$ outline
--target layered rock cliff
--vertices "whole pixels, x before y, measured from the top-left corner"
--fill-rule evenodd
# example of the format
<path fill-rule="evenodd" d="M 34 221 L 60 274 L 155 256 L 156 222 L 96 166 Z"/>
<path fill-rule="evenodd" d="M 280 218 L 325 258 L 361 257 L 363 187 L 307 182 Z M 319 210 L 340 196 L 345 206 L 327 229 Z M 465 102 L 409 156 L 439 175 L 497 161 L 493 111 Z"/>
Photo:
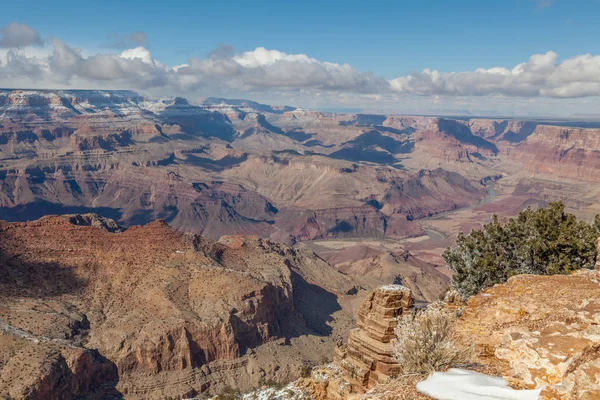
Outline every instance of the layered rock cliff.
<path fill-rule="evenodd" d="M 71 398 L 83 395 L 103 397 L 112 393 L 130 398 L 188 397 L 210 390 L 217 391 L 229 386 L 248 389 L 263 379 L 288 379 L 296 374 L 304 361 L 320 357 L 319 345 L 330 349 L 336 321 L 350 321 L 337 302 L 337 296 L 352 288 L 350 281 L 308 250 L 294 248 L 253 237 L 223 237 L 217 242 L 179 233 L 160 221 L 141 227 L 132 227 L 122 232 L 113 224 L 94 216 L 52 217 L 29 223 L 0 223 L 0 394 L 14 398 Z M 278 339 L 285 345 L 301 340 L 293 351 L 279 350 Z M 270 358 L 279 353 L 280 361 L 271 364 Z"/>
<path fill-rule="evenodd" d="M 597 182 L 600 180 L 597 173 L 600 163 L 600 131 L 596 129 L 573 128 L 554 126 L 538 125 L 533 133 L 510 153 L 511 158 L 518 161 L 524 165 L 526 169 L 534 173 L 578 180 Z"/>
<path fill-rule="evenodd" d="M 431 170 L 408 171 L 401 161 L 415 150 L 412 125 L 421 127 L 424 123 L 413 118 L 386 121 L 386 116 L 324 114 L 288 108 L 276 108 L 245 101 L 208 100 L 207 104 L 193 104 L 182 98 L 158 100 L 145 98 L 131 91 L 0 90 L 0 178 L 4 182 L 0 197 L 0 218 L 16 221 L 31 220 L 48 214 L 95 212 L 127 226 L 163 219 L 175 227 L 215 239 L 225 234 L 250 234 L 293 242 L 324 237 L 363 236 L 410 236 L 419 232 L 419 228 L 406 221 L 475 203 L 486 194 L 478 176 L 465 179 L 458 174 L 450 174 L 434 165 Z M 462 139 L 446 135 L 461 149 Z M 404 130 L 392 128 L 404 124 Z"/>
<path fill-rule="evenodd" d="M 336 352 L 337 360 L 345 374 L 362 387 L 369 388 L 381 383 L 385 383 L 400 371 L 400 367 L 394 358 L 394 352 L 391 342 L 395 337 L 394 330 L 396 326 L 398 317 L 409 310 L 413 305 L 413 300 L 409 289 L 399 285 L 382 286 L 367 296 L 360 308 L 358 314 L 358 327 L 350 332 L 347 347 L 338 347 Z"/>

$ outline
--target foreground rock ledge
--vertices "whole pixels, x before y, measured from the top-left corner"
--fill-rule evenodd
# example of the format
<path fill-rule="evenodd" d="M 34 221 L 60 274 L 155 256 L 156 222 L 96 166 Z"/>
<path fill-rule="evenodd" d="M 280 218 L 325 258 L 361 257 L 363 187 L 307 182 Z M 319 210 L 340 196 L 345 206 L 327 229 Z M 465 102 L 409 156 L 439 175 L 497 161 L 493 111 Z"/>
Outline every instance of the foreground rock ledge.
<path fill-rule="evenodd" d="M 580 271 L 572 275 L 539 276 L 535 275 L 521 275 L 510 278 L 507 283 L 494 286 L 470 298 L 457 322 L 457 328 L 465 340 L 475 345 L 478 351 L 477 369 L 491 375 L 502 376 L 516 389 L 532 389 L 544 387 L 540 400 L 585 400 L 600 399 L 600 286 L 595 271 Z M 416 392 L 415 387 L 418 377 L 407 382 L 390 379 L 401 367 L 394 363 L 390 341 L 396 317 L 404 313 L 411 304 L 410 293 L 404 289 L 393 291 L 379 289 L 366 298 L 359 312 L 359 327 L 351 331 L 347 345 L 336 348 L 335 363 L 314 369 L 310 378 L 300 380 L 295 384 L 317 399 L 423 399 L 427 397 Z"/>
<path fill-rule="evenodd" d="M 581 271 L 574 275 L 566 276 L 560 275 L 548 276 L 521 275 L 509 279 L 507 283 L 490 288 L 470 299 L 459 322 L 459 330 L 474 341 L 480 352 L 480 362 L 493 366 L 517 388 L 534 388 L 546 386 L 542 394 L 542 399 L 600 399 L 600 287 L 593 272 Z"/>

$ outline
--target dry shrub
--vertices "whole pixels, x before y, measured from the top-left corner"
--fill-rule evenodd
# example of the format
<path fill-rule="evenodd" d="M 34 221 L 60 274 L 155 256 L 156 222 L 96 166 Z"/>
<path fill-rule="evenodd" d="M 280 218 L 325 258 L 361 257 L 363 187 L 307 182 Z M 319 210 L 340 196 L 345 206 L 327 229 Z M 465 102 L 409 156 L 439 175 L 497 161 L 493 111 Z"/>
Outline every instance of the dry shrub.
<path fill-rule="evenodd" d="M 413 315 L 409 314 L 402 317 L 395 330 L 396 338 L 394 345 L 396 358 L 406 374 L 415 373 L 428 373 L 443 370 L 449 367 L 469 363 L 472 359 L 474 354 L 473 347 L 462 344 L 455 327 L 456 313 L 445 309 L 440 305 L 435 303 L 427 308 Z"/>

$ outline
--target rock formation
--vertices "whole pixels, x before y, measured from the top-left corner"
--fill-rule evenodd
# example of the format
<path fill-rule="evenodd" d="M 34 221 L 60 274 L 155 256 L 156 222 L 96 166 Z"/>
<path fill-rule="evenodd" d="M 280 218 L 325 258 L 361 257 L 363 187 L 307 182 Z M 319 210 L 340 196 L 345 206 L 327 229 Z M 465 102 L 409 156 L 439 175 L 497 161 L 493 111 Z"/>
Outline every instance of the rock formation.
<path fill-rule="evenodd" d="M 381 383 L 385 383 L 400 371 L 400 366 L 395 362 L 392 340 L 395 336 L 394 331 L 398 317 L 409 310 L 414 303 L 409 289 L 399 285 L 389 285 L 378 288 L 365 299 L 358 312 L 358 327 L 350 331 L 347 346 L 336 348 L 336 359 L 344 373 L 349 377 L 351 382 L 355 382 L 362 387 L 369 388 Z"/>
<path fill-rule="evenodd" d="M 511 158 L 522 163 L 526 169 L 536 174 L 547 175 L 592 182 L 598 182 L 600 179 L 597 172 L 600 167 L 600 159 L 597 152 L 600 147 L 600 140 L 597 129 L 587 129 L 556 126 L 538 125 L 532 133 L 510 153 Z"/>
<path fill-rule="evenodd" d="M 190 394 L 229 385 L 251 386 L 260 379 L 295 377 L 301 356 L 284 365 L 277 364 L 292 341 L 314 356 L 315 349 L 332 348 L 332 334 L 341 337 L 352 321 L 343 309 L 345 294 L 401 280 L 419 300 L 434 301 L 446 286 L 449 272 L 440 267 L 439 255 L 459 230 L 465 232 L 488 220 L 493 211 L 509 217 L 524 207 L 562 199 L 572 211 L 589 218 L 598 208 L 600 153 L 597 124 L 551 122 L 326 113 L 285 107 L 272 107 L 245 100 L 209 99 L 203 104 L 193 104 L 184 99 L 152 100 L 129 91 L 0 90 L 0 219 L 28 222 L 49 214 L 67 214 L 67 218 L 48 218 L 25 224 L 1 223 L 0 315 L 7 351 L 1 355 L 5 392 L 15 397 L 52 391 L 78 395 L 90 387 L 98 388 L 98 396 L 117 390 L 131 397 Z M 355 381 L 370 387 L 394 370 L 386 355 L 385 330 L 368 331 L 373 321 L 363 312 L 360 329 L 352 334 L 343 360 L 356 368 Z M 274 243 L 357 238 L 386 242 L 382 252 L 366 255 L 357 262 L 332 268 L 305 248 Z M 211 240 L 190 238 L 159 222 L 129 229 L 161 218 L 180 232 L 199 233 Z M 539 339 L 532 321 L 523 339 L 527 346 Z M 557 373 L 567 381 L 575 376 L 561 365 Z M 18 381 L 20 369 L 28 367 L 30 380 Z M 533 374 L 526 385 L 545 379 Z M 62 382 L 60 389 L 50 387 L 55 378 Z M 100 371 L 86 377 L 80 370 Z"/>
<path fill-rule="evenodd" d="M 512 277 L 504 284 L 498 284 L 470 298 L 466 304 L 455 302 L 448 306 L 461 312 L 457 322 L 457 330 L 464 341 L 475 346 L 478 355 L 475 363 L 469 368 L 486 374 L 505 378 L 514 389 L 543 389 L 539 400 L 588 400 L 600 398 L 600 330 L 598 326 L 600 311 L 600 284 L 596 271 L 583 270 L 570 275 L 541 276 L 537 275 L 520 275 Z M 408 377 L 399 380 L 389 379 L 401 369 L 393 360 L 393 352 L 389 342 L 392 337 L 397 315 L 406 312 L 411 303 L 410 291 L 401 287 L 383 287 L 368 296 L 359 311 L 359 328 L 351 330 L 347 345 L 336 347 L 335 363 L 314 368 L 311 377 L 295 382 L 297 387 L 319 400 L 364 399 L 424 399 L 428 397 L 415 392 L 415 384 L 424 377 Z"/>
<path fill-rule="evenodd" d="M 0 223 L 0 397 L 57 399 L 90 396 L 109 399 L 112 394 L 134 399 L 191 397 L 209 390 L 217 392 L 227 386 L 249 389 L 261 380 L 286 379 L 296 376 L 303 362 L 321 357 L 324 351 L 332 351 L 337 327 L 352 324 L 351 317 L 341 309 L 337 298 L 353 287 L 348 279 L 306 249 L 290 247 L 254 237 L 230 236 L 215 242 L 196 236 L 180 234 L 161 221 L 120 231 L 113 222 L 91 215 L 52 216 L 28 223 Z"/>
<path fill-rule="evenodd" d="M 48 214 L 94 213 L 116 220 L 121 226 L 140 225 L 161 218 L 178 229 L 214 239 L 231 234 L 251 234 L 289 243 L 326 238 L 388 237 L 403 238 L 417 236 L 423 233 L 423 219 L 476 205 L 486 197 L 490 184 L 501 177 L 504 200 L 515 210 L 533 202 L 563 199 L 569 202 L 568 206 L 585 213 L 596 209 L 598 153 L 597 129 L 569 128 L 558 122 L 474 119 L 324 113 L 287 107 L 273 107 L 245 100 L 207 99 L 205 104 L 193 104 L 184 99 L 152 100 L 130 91 L 0 90 L 0 178 L 4 186 L 0 194 L 0 218 L 15 221 L 33 220 Z M 486 221 L 489 213 L 480 213 L 472 225 Z M 506 209 L 504 202 L 494 209 Z"/>
<path fill-rule="evenodd" d="M 458 153 L 477 152 L 477 140 L 489 147 L 487 140 L 473 134 L 457 135 L 448 127 L 438 128 L 440 120 L 428 118 L 391 118 L 369 115 L 336 115 L 297 110 L 290 107 L 277 108 L 243 100 L 207 99 L 207 104 L 195 105 L 182 98 L 154 101 L 129 91 L 0 90 L 0 152 L 3 160 L 0 170 L 3 188 L 0 198 L 0 218 L 16 221 L 36 219 L 48 214 L 95 213 L 114 219 L 123 227 L 163 219 L 179 229 L 216 239 L 226 234 L 250 234 L 291 242 L 329 237 L 409 237 L 421 231 L 411 220 L 478 203 L 485 195 L 485 188 L 480 182 L 481 176 L 463 177 L 460 172 L 448 172 L 435 163 L 419 168 L 406 168 L 401 164 L 423 150 L 430 157 L 432 152 L 449 148 L 447 158 L 454 160 Z M 429 139 L 419 132 L 430 126 L 439 135 Z"/>
<path fill-rule="evenodd" d="M 480 362 L 493 367 L 498 375 L 504 375 L 516 388 L 545 388 L 542 392 L 542 399 L 600 399 L 600 331 L 598 327 L 598 317 L 600 310 L 600 286 L 594 273 L 590 271 L 582 271 L 569 277 L 564 275 L 546 276 L 522 275 L 510 278 L 507 283 L 486 290 L 470 299 L 459 321 L 459 330 L 477 345 L 480 353 Z"/>
<path fill-rule="evenodd" d="M 334 360 L 332 364 L 315 368 L 310 378 L 297 381 L 297 385 L 317 399 L 346 399 L 352 396 L 356 396 L 378 385 L 386 383 L 401 370 L 401 366 L 395 361 L 392 340 L 395 336 L 394 332 L 397 322 L 397 318 L 404 313 L 409 312 L 413 305 L 413 300 L 410 290 L 400 285 L 389 285 L 380 287 L 366 297 L 358 312 L 358 327 L 349 332 L 347 344 L 340 344 L 336 347 Z"/>

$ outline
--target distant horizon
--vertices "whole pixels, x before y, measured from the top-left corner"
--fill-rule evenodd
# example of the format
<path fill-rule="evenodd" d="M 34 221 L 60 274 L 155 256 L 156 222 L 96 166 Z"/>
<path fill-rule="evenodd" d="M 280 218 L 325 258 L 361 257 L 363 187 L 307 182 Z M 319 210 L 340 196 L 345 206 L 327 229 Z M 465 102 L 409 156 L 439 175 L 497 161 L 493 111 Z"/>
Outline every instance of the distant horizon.
<path fill-rule="evenodd" d="M 440 117 L 462 119 L 495 119 L 555 121 L 590 123 L 600 122 L 600 113 L 562 115 L 540 114 L 509 114 L 495 113 L 491 111 L 486 112 L 481 110 L 454 110 L 450 109 L 442 110 L 430 110 L 426 112 L 415 110 L 408 110 L 404 111 L 354 107 L 350 108 L 338 107 L 322 107 L 314 108 L 293 104 L 268 103 L 250 98 L 243 98 L 225 97 L 221 95 L 210 95 L 197 99 L 190 99 L 184 95 L 168 95 L 160 96 L 147 94 L 135 89 L 104 89 L 54 88 L 0 87 L 0 91 L 32 91 L 55 92 L 82 92 L 91 91 L 114 92 L 130 92 L 140 96 L 155 100 L 164 99 L 184 98 L 194 104 L 204 104 L 203 101 L 210 99 L 221 99 L 233 101 L 247 101 L 274 107 L 289 107 L 326 113 L 347 114 L 394 115 L 403 116 Z"/>

